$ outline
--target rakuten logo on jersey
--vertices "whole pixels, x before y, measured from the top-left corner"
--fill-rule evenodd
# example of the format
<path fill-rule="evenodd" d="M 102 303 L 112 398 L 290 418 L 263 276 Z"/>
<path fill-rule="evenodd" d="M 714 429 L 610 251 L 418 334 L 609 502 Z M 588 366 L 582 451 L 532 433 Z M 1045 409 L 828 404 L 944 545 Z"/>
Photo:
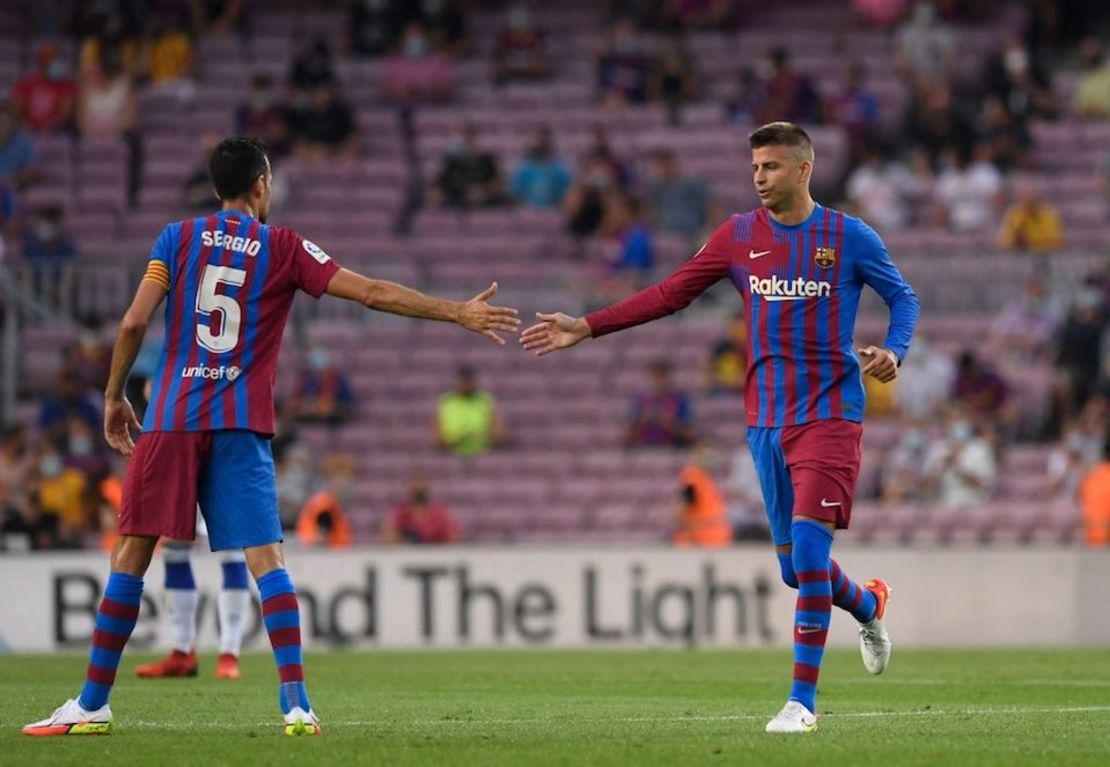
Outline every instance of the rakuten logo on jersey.
<path fill-rule="evenodd" d="M 222 366 L 216 367 L 194 366 L 184 368 L 181 375 L 184 378 L 199 378 L 209 380 L 221 380 L 225 379 L 233 382 L 239 377 L 242 371 L 238 366 Z"/>
<path fill-rule="evenodd" d="M 751 274 L 748 279 L 751 295 L 757 295 L 768 301 L 787 301 L 826 297 L 831 295 L 831 283 L 824 281 L 807 280 L 801 277 L 790 280 L 777 277 L 761 278 Z"/>

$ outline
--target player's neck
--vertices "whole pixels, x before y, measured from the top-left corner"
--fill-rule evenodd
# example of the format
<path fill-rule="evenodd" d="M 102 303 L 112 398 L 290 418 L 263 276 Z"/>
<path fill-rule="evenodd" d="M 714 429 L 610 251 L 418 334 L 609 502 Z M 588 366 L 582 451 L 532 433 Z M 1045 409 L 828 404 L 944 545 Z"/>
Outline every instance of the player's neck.
<path fill-rule="evenodd" d="M 233 211 L 245 214 L 253 218 L 258 218 L 257 212 L 249 201 L 238 199 L 234 200 L 230 200 L 223 202 L 222 211 Z"/>
<path fill-rule="evenodd" d="M 807 193 L 792 202 L 788 209 L 777 211 L 767 210 L 773 221 L 785 226 L 795 226 L 802 223 L 811 216 L 816 207 L 816 201 Z"/>

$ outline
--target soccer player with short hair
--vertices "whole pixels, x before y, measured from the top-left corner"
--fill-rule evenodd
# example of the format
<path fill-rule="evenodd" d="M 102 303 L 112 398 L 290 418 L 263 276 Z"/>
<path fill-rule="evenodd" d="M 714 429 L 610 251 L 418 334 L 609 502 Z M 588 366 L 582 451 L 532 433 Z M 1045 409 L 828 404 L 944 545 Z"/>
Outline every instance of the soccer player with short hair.
<path fill-rule="evenodd" d="M 750 135 L 754 183 L 762 208 L 731 216 L 688 262 L 660 283 L 585 317 L 538 313 L 539 323 L 523 331 L 520 341 L 539 356 L 675 313 L 721 279 L 728 277 L 744 301 L 748 326 L 748 367 L 745 394 L 747 437 L 757 469 L 784 582 L 798 590 L 794 630 L 794 674 L 788 702 L 766 728 L 768 732 L 805 733 L 816 729 L 816 686 L 833 604 L 851 613 L 860 624 L 861 651 L 867 671 L 881 674 L 890 659 L 891 645 L 883 621 L 890 588 L 878 578 L 860 586 L 848 578 L 830 556 L 834 530 L 848 528 L 860 458 L 864 395 L 861 375 L 870 375 L 883 382 L 892 381 L 908 349 L 919 314 L 918 299 L 891 260 L 880 237 L 862 221 L 814 202 L 809 190 L 814 162 L 813 144 L 802 127 L 778 121 L 761 127 Z M 890 309 L 891 322 L 884 346 L 852 350 L 852 335 L 862 286 L 876 289 Z"/>
<path fill-rule="evenodd" d="M 199 500 L 212 551 L 242 550 L 260 591 L 263 615 L 280 676 L 279 699 L 287 735 L 319 734 L 320 726 L 305 689 L 298 604 L 293 583 L 284 566 L 271 441 L 274 431 L 273 393 L 280 342 L 296 290 L 318 297 L 325 293 L 398 315 L 453 322 L 503 345 L 499 332 L 513 332 L 519 323 L 515 309 L 489 305 L 496 283 L 466 302 L 434 298 L 395 283 L 368 278 L 339 267 L 321 248 L 287 228 L 266 224 L 272 193 L 272 167 L 260 140 L 235 136 L 222 141 L 211 156 L 210 171 L 223 210 L 210 216 L 169 224 L 157 239 L 143 280 L 121 323 L 105 395 L 105 438 L 114 449 L 132 457 L 125 480 L 118 541 L 112 555 L 111 571 L 96 618 L 86 682 L 78 698 L 67 701 L 48 718 L 22 728 L 26 735 L 108 734 L 113 722 L 108 700 L 124 648 L 138 617 L 145 574 L 159 537 L 193 540 Z M 144 423 L 140 425 L 122 390 L 152 315 L 167 297 L 165 341 Z M 132 428 L 143 431 L 133 443 Z"/>

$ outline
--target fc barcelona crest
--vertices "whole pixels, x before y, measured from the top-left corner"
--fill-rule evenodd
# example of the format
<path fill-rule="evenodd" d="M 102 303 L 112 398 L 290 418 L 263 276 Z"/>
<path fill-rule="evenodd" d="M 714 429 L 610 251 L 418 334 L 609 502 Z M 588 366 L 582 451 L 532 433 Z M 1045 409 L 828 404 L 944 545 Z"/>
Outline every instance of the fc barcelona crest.
<path fill-rule="evenodd" d="M 836 251 L 834 248 L 822 247 L 818 247 L 815 252 L 815 263 L 822 268 L 830 268 L 836 263 Z"/>

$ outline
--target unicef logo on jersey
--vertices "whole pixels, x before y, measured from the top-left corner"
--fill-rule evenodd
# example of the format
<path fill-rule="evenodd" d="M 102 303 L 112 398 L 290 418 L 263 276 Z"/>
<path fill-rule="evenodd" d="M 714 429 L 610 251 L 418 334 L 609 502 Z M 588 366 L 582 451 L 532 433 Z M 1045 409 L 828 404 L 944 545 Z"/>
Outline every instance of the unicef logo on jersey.
<path fill-rule="evenodd" d="M 322 264 L 327 263 L 330 259 L 329 255 L 314 243 L 308 240 L 303 240 L 302 244 L 305 250 L 316 260 Z"/>
<path fill-rule="evenodd" d="M 206 380 L 226 380 L 232 383 L 239 378 L 243 372 L 241 368 L 237 366 L 221 366 L 217 367 L 197 366 L 183 368 L 181 375 L 182 378 L 198 378 Z"/>

